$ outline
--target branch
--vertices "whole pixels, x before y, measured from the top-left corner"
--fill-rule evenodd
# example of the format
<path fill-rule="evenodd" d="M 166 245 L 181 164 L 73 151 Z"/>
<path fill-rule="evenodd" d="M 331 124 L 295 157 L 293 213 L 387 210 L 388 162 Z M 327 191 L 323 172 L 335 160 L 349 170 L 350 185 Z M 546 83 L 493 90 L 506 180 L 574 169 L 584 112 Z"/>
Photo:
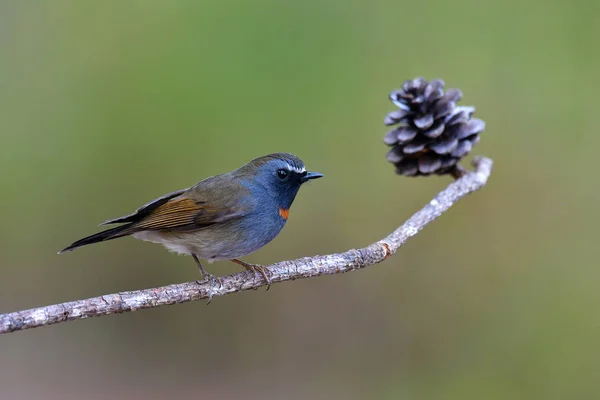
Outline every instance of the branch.
<path fill-rule="evenodd" d="M 0 315 L 0 334 L 97 316 L 128 312 L 203 299 L 211 299 L 216 295 L 220 296 L 261 287 L 267 285 L 260 274 L 244 271 L 221 278 L 222 286 L 205 283 L 189 282 L 142 290 L 123 292 L 10 313 Z M 272 283 L 347 272 L 352 271 L 382 262 L 397 251 L 408 239 L 414 236 L 426 225 L 434 220 L 446 211 L 462 197 L 483 187 L 486 183 L 492 168 L 492 160 L 481 157 L 474 159 L 475 171 L 466 173 L 460 178 L 451 184 L 401 226 L 385 238 L 362 249 L 352 249 L 343 253 L 311 257 L 275 263 L 267 267 Z"/>

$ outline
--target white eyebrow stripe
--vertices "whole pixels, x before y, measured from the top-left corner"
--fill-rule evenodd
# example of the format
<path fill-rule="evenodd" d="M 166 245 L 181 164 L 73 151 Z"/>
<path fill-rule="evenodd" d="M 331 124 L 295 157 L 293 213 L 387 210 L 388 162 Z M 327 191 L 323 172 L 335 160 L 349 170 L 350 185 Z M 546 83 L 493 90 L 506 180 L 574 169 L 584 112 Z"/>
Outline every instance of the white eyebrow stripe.
<path fill-rule="evenodd" d="M 287 164 L 289 170 L 297 173 L 301 173 L 306 172 L 306 170 L 304 166 L 302 169 L 300 169 L 289 164 Z"/>

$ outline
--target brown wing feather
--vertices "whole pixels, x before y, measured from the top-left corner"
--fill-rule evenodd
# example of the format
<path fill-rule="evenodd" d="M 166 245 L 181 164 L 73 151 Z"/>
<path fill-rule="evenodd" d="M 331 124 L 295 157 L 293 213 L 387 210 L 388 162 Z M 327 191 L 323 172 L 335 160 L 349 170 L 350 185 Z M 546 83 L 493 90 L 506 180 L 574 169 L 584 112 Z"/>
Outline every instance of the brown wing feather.
<path fill-rule="evenodd" d="M 184 193 L 187 189 L 184 189 L 166 194 L 158 198 L 151 201 L 139 208 L 134 212 L 130 214 L 103 222 L 99 225 L 104 225 L 120 223 L 127 223 L 134 222 L 138 221 L 147 215 L 160 206 L 164 204 L 170 200 Z"/>
<path fill-rule="evenodd" d="M 158 207 L 143 219 L 133 225 L 132 228 L 137 231 L 146 230 L 160 230 L 199 229 L 213 224 L 218 222 L 222 222 L 243 216 L 245 214 L 231 209 L 219 209 L 202 202 L 197 202 L 188 198 L 173 199 Z"/>
<path fill-rule="evenodd" d="M 202 209 L 200 205 L 190 199 L 184 198 L 169 201 L 153 210 L 150 214 L 134 225 L 136 229 L 145 230 L 155 230 L 170 229 L 187 225 L 194 224 L 195 219 Z"/>

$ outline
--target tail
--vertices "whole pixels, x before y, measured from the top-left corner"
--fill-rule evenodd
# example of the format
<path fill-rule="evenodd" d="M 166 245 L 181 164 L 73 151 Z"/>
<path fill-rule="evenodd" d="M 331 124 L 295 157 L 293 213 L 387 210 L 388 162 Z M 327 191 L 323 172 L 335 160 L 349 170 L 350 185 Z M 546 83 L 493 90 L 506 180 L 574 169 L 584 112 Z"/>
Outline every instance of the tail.
<path fill-rule="evenodd" d="M 90 236 L 86 237 L 75 242 L 57 253 L 60 254 L 70 251 L 83 246 L 126 236 L 133 232 L 129 229 L 131 224 L 124 225 L 109 229 Z"/>

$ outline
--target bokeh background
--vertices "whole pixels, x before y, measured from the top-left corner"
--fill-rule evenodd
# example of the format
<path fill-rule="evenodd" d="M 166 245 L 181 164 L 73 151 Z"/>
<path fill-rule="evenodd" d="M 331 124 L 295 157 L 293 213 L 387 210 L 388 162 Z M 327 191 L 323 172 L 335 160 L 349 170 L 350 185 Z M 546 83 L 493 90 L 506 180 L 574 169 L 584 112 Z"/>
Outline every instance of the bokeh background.
<path fill-rule="evenodd" d="M 151 198 L 234 168 L 257 156 L 276 151 L 293 152 L 327 177 L 302 188 L 287 226 L 275 241 L 246 260 L 265 263 L 364 246 L 386 235 L 452 181 L 447 177 L 416 179 L 398 177 L 385 159 L 383 116 L 394 108 L 386 94 L 414 76 L 441 78 L 464 91 L 463 105 L 475 105 L 488 126 L 474 152 L 495 159 L 493 174 L 485 189 L 464 199 L 384 263 L 359 272 L 277 285 L 271 289 L 218 298 L 209 306 L 201 302 L 58 325 L 0 336 L 0 399 L 158 399 L 162 398 L 333 399 L 529 399 L 598 398 L 600 367 L 600 301 L 597 233 L 600 193 L 597 176 L 600 129 L 596 108 L 599 79 L 600 2 L 594 1 L 322 1 L 99 1 L 1 1 L 0 7 L 0 312 L 197 279 L 197 271 L 191 258 L 174 256 L 158 246 L 126 238 L 59 256 L 55 252 L 80 237 L 96 232 L 97 222 L 128 213 Z M 239 270 L 234 264 L 218 263 L 208 268 L 214 273 L 227 274 Z"/>

